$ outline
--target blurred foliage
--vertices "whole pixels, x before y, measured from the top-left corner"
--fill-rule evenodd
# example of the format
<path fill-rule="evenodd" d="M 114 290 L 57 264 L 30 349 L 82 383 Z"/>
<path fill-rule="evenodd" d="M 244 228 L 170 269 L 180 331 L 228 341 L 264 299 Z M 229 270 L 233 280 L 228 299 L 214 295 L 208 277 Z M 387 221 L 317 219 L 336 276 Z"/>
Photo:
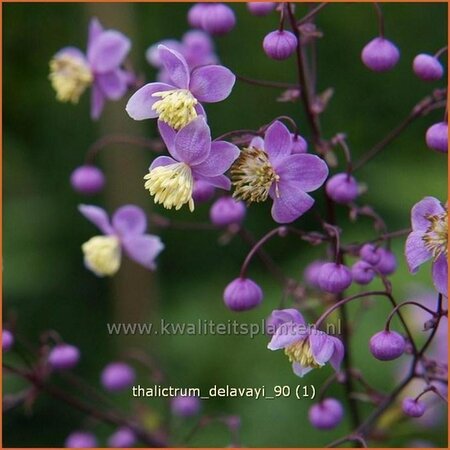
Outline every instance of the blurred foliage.
<path fill-rule="evenodd" d="M 98 387 L 98 371 L 132 340 L 107 336 L 106 322 L 121 319 L 114 312 L 112 289 L 110 280 L 96 279 L 81 263 L 80 245 L 95 231 L 80 215 L 75 207 L 79 202 L 106 203 L 102 196 L 86 200 L 71 191 L 68 179 L 72 170 L 83 161 L 86 148 L 106 130 L 89 120 L 89 94 L 76 106 L 57 103 L 48 81 L 48 61 L 59 48 L 71 44 L 84 48 L 91 9 L 84 4 L 9 4 L 4 4 L 3 53 L 4 160 L 3 183 L 4 318 L 17 317 L 17 332 L 36 344 L 42 330 L 53 328 L 82 349 L 83 359 L 77 372 Z M 422 52 L 432 53 L 447 43 L 446 3 L 384 4 L 387 36 L 397 43 L 402 53 L 399 65 L 391 72 L 379 75 L 368 71 L 360 61 L 360 50 L 376 33 L 375 15 L 371 4 L 331 4 L 320 13 L 316 22 L 325 35 L 317 43 L 319 92 L 332 87 L 335 93 L 323 118 L 324 135 L 329 138 L 337 132 L 346 132 L 355 160 L 405 117 L 415 103 L 440 84 L 424 84 L 411 73 L 413 55 Z M 257 310 L 237 315 L 226 310 L 221 300 L 222 288 L 236 275 L 248 249 L 237 237 L 227 246 L 219 245 L 216 232 L 166 230 L 161 233 L 166 245 L 157 273 L 160 302 L 157 310 L 140 321 L 194 322 L 200 320 L 258 322 L 278 306 L 282 295 L 279 287 L 255 260 L 250 273 L 265 288 L 265 303 Z M 294 376 L 283 352 L 268 352 L 266 336 L 175 336 L 141 339 L 141 345 L 161 362 L 174 386 L 196 386 L 228 385 L 239 386 L 319 384 L 330 374 L 330 367 L 315 371 L 302 380 Z M 357 173 L 358 180 L 367 184 L 369 190 L 360 200 L 373 205 L 385 219 L 391 231 L 409 226 L 410 207 L 426 194 L 445 199 L 447 180 L 445 157 L 427 150 L 423 136 L 428 126 L 442 117 L 443 111 L 437 110 L 413 125 L 372 162 Z M 347 432 L 349 422 L 327 433 L 314 431 L 307 422 L 308 399 L 261 400 L 222 398 L 204 403 L 204 412 L 238 414 L 242 419 L 242 445 L 292 447 L 321 446 Z M 239 74 L 250 77 L 295 83 L 295 61 L 275 62 L 266 58 L 260 45 L 265 34 L 278 26 L 276 14 L 259 19 L 248 14 L 244 4 L 233 4 L 238 23 L 233 33 L 215 40 L 221 62 Z M 120 29 L 134 38 L 131 60 L 149 81 L 156 73 L 145 63 L 144 52 L 149 45 L 164 38 L 179 38 L 187 29 L 186 14 L 189 4 L 96 4 L 97 15 L 107 28 L 117 28 L 125 7 L 132 29 Z M 280 90 L 250 86 L 238 82 L 230 98 L 220 104 L 208 105 L 208 116 L 214 137 L 232 129 L 257 128 L 281 114 L 294 116 L 307 140 L 310 135 L 300 105 L 275 102 Z M 86 424 L 84 417 L 43 396 L 38 399 L 32 415 L 25 415 L 20 408 L 4 418 L 4 446 L 60 446 L 69 432 Z M 389 391 L 397 380 L 396 363 L 381 363 L 367 356 L 368 337 L 381 327 L 390 307 L 377 299 L 360 318 L 352 342 L 353 360 L 373 385 Z M 307 244 L 291 237 L 272 241 L 267 248 L 291 277 L 299 278 L 306 264 L 322 254 L 319 248 L 310 249 Z M 414 438 L 428 439 L 438 446 L 445 446 L 444 417 L 435 429 L 404 423 L 395 427 L 395 433 L 403 438 L 377 442 L 377 446 L 405 446 Z M 429 268 L 424 267 L 413 280 L 406 270 L 402 237 L 392 244 L 401 266 L 393 279 L 396 296 L 401 299 L 410 291 L 412 281 L 431 287 Z M 350 242 L 375 236 L 368 220 L 349 224 L 345 207 L 338 210 L 339 222 L 344 229 L 343 241 Z M 257 237 L 273 227 L 268 205 L 251 206 L 246 224 Z M 228 446 L 227 433 L 216 425 L 197 434 L 189 444 L 197 446 Z M 166 214 L 179 220 L 207 221 L 208 205 L 201 205 L 193 218 L 186 212 Z M 141 188 L 141 175 L 108 187 L 109 198 L 128 184 Z M 125 101 L 107 105 L 107 110 L 123 115 L 124 130 L 130 120 L 123 110 Z M 317 226 L 313 214 L 307 214 L 297 225 L 308 230 Z M 5 393 L 20 389 L 18 382 L 6 375 L 4 382 Z M 137 150 L 124 148 L 109 150 L 127 161 Z M 157 136 L 153 121 L 143 123 L 145 136 Z M 116 399 L 125 408 L 132 400 L 126 393 Z M 129 198 L 150 210 L 152 203 L 146 196 L 143 201 Z M 330 395 L 342 396 L 341 386 L 332 387 Z M 102 426 L 99 433 L 104 438 L 113 430 Z M 308 11 L 306 5 L 297 5 L 298 16 Z M 180 437 L 193 424 L 180 424 Z M 319 209 L 324 209 L 319 191 L 316 196 Z M 151 409 L 158 401 L 143 400 Z M 145 155 L 144 175 L 151 156 Z M 121 132 L 120 126 L 107 132 Z M 132 270 L 143 270 L 131 263 Z"/>

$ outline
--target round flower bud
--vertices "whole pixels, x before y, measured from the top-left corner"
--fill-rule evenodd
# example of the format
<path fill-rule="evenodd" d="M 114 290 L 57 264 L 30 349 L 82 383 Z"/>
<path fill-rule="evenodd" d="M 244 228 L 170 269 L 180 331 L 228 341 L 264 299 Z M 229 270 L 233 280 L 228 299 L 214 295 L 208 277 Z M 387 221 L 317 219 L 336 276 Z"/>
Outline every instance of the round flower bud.
<path fill-rule="evenodd" d="M 410 397 L 406 397 L 402 402 L 402 409 L 405 414 L 411 417 L 417 418 L 422 416 L 425 412 L 426 408 L 425 403 Z"/>
<path fill-rule="evenodd" d="M 383 330 L 383 331 L 377 333 L 371 337 L 369 347 L 371 352 L 374 357 L 382 361 L 388 361 L 393 360 L 399 357 L 404 353 L 406 345 L 404 337 L 394 331 Z"/>
<path fill-rule="evenodd" d="M 297 44 L 297 40 L 296 36 L 292 33 L 288 31 L 281 31 L 273 31 L 266 35 L 263 41 L 263 47 L 264 51 L 269 58 L 276 60 L 283 60 L 289 58 L 295 51 Z"/>
<path fill-rule="evenodd" d="M 205 181 L 201 180 L 195 180 L 194 185 L 192 196 L 194 202 L 200 203 L 209 201 L 213 196 L 215 191 L 215 187 L 209 183 Z"/>
<path fill-rule="evenodd" d="M 291 137 L 292 135 L 292 146 L 291 153 L 293 154 L 297 154 L 306 153 L 308 149 L 308 145 L 307 142 L 302 136 L 293 134 L 292 132 Z"/>
<path fill-rule="evenodd" d="M 380 258 L 379 262 L 375 266 L 379 272 L 383 275 L 389 275 L 395 272 L 397 265 L 397 261 L 395 255 L 390 251 L 381 247 L 377 249 L 377 253 L 379 254 Z"/>
<path fill-rule="evenodd" d="M 208 33 L 214 35 L 223 35 L 231 31 L 235 25 L 236 21 L 233 10 L 228 6 L 222 3 L 212 3 L 207 5 L 201 16 L 201 28 Z"/>
<path fill-rule="evenodd" d="M 400 55 L 398 48 L 393 43 L 386 39 L 381 37 L 377 37 L 370 41 L 362 50 L 361 57 L 364 64 L 370 69 L 376 72 L 382 72 L 391 70 L 398 62 Z"/>
<path fill-rule="evenodd" d="M 203 14 L 208 7 L 209 6 L 202 3 L 196 3 L 189 9 L 187 18 L 189 25 L 195 28 L 201 28 L 202 26 L 202 20 Z"/>
<path fill-rule="evenodd" d="M 369 284 L 375 276 L 375 272 L 372 265 L 365 261 L 361 260 L 355 263 L 352 267 L 351 271 L 353 280 L 357 283 L 363 285 Z"/>
<path fill-rule="evenodd" d="M 80 353 L 77 347 L 72 345 L 63 343 L 55 346 L 50 352 L 48 356 L 48 362 L 51 367 L 56 370 L 67 370 L 71 369 L 76 366 L 80 358 Z"/>
<path fill-rule="evenodd" d="M 363 245 L 360 250 L 359 255 L 361 259 L 369 263 L 370 264 L 375 265 L 380 261 L 380 257 L 381 257 L 379 253 L 377 253 L 377 247 L 374 245 L 369 243 L 364 245 Z"/>
<path fill-rule="evenodd" d="M 437 151 L 447 153 L 448 151 L 448 124 L 445 122 L 441 122 L 435 124 L 428 128 L 426 135 L 426 143 L 429 148 Z"/>
<path fill-rule="evenodd" d="M 237 311 L 244 311 L 249 310 L 259 305 L 263 298 L 263 292 L 259 285 L 249 278 L 236 278 L 225 287 L 223 298 L 226 305 L 230 310 Z"/>
<path fill-rule="evenodd" d="M 320 289 L 327 292 L 336 294 L 342 292 L 350 286 L 352 282 L 352 276 L 351 272 L 349 268 L 342 264 L 330 263 L 326 263 L 322 265 L 322 266 L 318 275 L 318 282 Z"/>
<path fill-rule="evenodd" d="M 103 189 L 105 183 L 105 179 L 104 175 L 102 171 L 96 167 L 91 165 L 85 165 L 79 167 L 72 172 L 70 179 L 71 185 L 74 190 L 79 193 L 86 195 L 91 195 L 95 194 L 99 192 Z"/>
<path fill-rule="evenodd" d="M 7 351 L 10 350 L 14 343 L 14 337 L 12 333 L 8 330 L 3 330 L 2 333 L 2 347 L 3 351 Z"/>
<path fill-rule="evenodd" d="M 438 80 L 443 77 L 444 70 L 443 66 L 437 58 L 433 56 L 426 54 L 419 54 L 414 58 L 413 65 L 413 70 L 416 75 L 421 79 L 425 81 L 434 81 Z"/>
<path fill-rule="evenodd" d="M 216 226 L 221 227 L 225 227 L 232 224 L 240 224 L 243 220 L 246 214 L 246 208 L 245 204 L 241 201 L 237 201 L 231 197 L 221 197 L 214 202 L 210 210 L 210 219 L 212 223 Z"/>
<path fill-rule="evenodd" d="M 326 191 L 329 197 L 336 202 L 340 204 L 346 204 L 351 202 L 357 198 L 358 194 L 358 185 L 354 177 L 346 173 L 340 173 L 335 175 L 328 180 L 326 184 Z"/>
<path fill-rule="evenodd" d="M 308 417 L 311 424 L 316 428 L 322 430 L 327 430 L 335 428 L 342 420 L 344 413 L 343 407 L 339 401 L 333 398 L 327 398 L 311 406 L 308 412 Z"/>
<path fill-rule="evenodd" d="M 171 409 L 172 413 L 176 416 L 183 417 L 188 417 L 196 415 L 200 410 L 201 405 L 199 397 L 193 396 L 177 396 L 172 398 L 171 403 Z"/>
<path fill-rule="evenodd" d="M 267 15 L 275 9 L 276 5 L 276 3 L 268 2 L 249 2 L 248 4 L 247 2 L 247 7 L 250 13 L 255 16 L 263 16 Z"/>
<path fill-rule="evenodd" d="M 135 373 L 133 368 L 125 363 L 119 362 L 115 362 L 107 365 L 103 370 L 101 374 L 101 383 L 106 390 L 113 391 L 117 391 L 125 389 L 129 387 L 134 383 L 135 377 Z"/>
<path fill-rule="evenodd" d="M 318 279 L 320 271 L 320 270 L 325 263 L 326 265 L 326 261 L 318 260 L 316 260 L 309 264 L 305 269 L 303 273 L 303 277 L 305 282 L 310 286 L 312 287 L 319 288 L 319 284 Z"/>
<path fill-rule="evenodd" d="M 65 445 L 66 448 L 93 448 L 97 447 L 97 439 L 92 433 L 83 431 L 74 431 L 66 438 Z"/>
<path fill-rule="evenodd" d="M 114 432 L 108 439 L 108 446 L 114 448 L 129 448 L 134 446 L 136 442 L 136 437 L 133 431 L 126 427 L 121 427 Z"/>

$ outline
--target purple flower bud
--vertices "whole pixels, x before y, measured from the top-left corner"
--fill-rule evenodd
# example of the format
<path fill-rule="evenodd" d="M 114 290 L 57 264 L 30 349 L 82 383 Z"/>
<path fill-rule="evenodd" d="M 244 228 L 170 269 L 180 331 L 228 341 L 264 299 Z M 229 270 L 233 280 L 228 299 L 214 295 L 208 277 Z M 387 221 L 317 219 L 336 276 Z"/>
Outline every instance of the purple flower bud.
<path fill-rule="evenodd" d="M 342 406 L 340 402 L 333 398 L 327 398 L 318 403 L 311 406 L 308 413 L 308 417 L 311 424 L 316 428 L 322 430 L 328 430 L 336 427 L 341 421 L 343 417 L 344 411 Z"/>
<path fill-rule="evenodd" d="M 249 310 L 259 305 L 263 298 L 263 292 L 259 285 L 249 278 L 236 278 L 225 287 L 223 298 L 226 305 L 230 310 L 237 311 L 244 311 Z"/>
<path fill-rule="evenodd" d="M 380 261 L 380 257 L 381 257 L 379 253 L 377 253 L 377 247 L 374 245 L 369 243 L 364 245 L 363 245 L 360 250 L 359 255 L 361 259 L 369 263 L 370 264 L 375 265 Z"/>
<path fill-rule="evenodd" d="M 379 262 L 375 266 L 378 271 L 383 275 L 389 275 L 395 272 L 397 265 L 397 261 L 395 255 L 390 251 L 381 247 L 377 249 L 377 253 L 379 254 L 380 258 Z"/>
<path fill-rule="evenodd" d="M 12 333 L 8 330 L 3 330 L 2 333 L 2 347 L 3 351 L 7 351 L 10 350 L 14 343 L 14 337 Z"/>
<path fill-rule="evenodd" d="M 133 368 L 125 363 L 119 362 L 115 362 L 107 365 L 103 370 L 101 374 L 101 383 L 106 390 L 113 391 L 117 391 L 125 389 L 129 387 L 134 383 L 135 377 L 135 372 Z"/>
<path fill-rule="evenodd" d="M 336 202 L 340 204 L 346 204 L 352 202 L 358 195 L 358 185 L 354 177 L 346 173 L 340 173 L 335 175 L 328 180 L 326 184 L 326 191 L 330 198 Z"/>
<path fill-rule="evenodd" d="M 405 340 L 400 334 L 394 331 L 389 331 L 383 330 L 372 336 L 370 340 L 369 347 L 371 352 L 374 357 L 382 361 L 388 361 L 393 360 L 399 357 L 404 353 L 406 345 Z"/>
<path fill-rule="evenodd" d="M 195 396 L 178 396 L 171 399 L 171 410 L 174 415 L 181 417 L 188 417 L 196 415 L 200 410 L 201 404 L 199 398 Z"/>
<path fill-rule="evenodd" d="M 296 36 L 292 33 L 288 31 L 281 31 L 273 31 L 266 35 L 263 41 L 263 48 L 267 56 L 275 60 L 283 60 L 289 58 L 295 51 L 297 44 L 297 40 Z"/>
<path fill-rule="evenodd" d="M 91 195 L 95 194 L 99 192 L 103 189 L 105 183 L 105 179 L 104 175 L 102 171 L 96 167 L 91 165 L 85 165 L 79 167 L 72 172 L 70 180 L 73 189 L 77 192 L 86 195 Z"/>
<path fill-rule="evenodd" d="M 398 48 L 393 43 L 386 39 L 381 37 L 377 37 L 372 40 L 363 48 L 361 56 L 363 63 L 370 69 L 376 72 L 381 72 L 388 71 L 396 65 L 399 59 L 400 55 Z"/>
<path fill-rule="evenodd" d="M 447 153 L 448 151 L 448 124 L 445 122 L 439 122 L 429 127 L 426 133 L 426 143 L 429 148 L 437 151 Z"/>
<path fill-rule="evenodd" d="M 201 28 L 208 33 L 214 35 L 223 35 L 231 31 L 235 25 L 236 21 L 233 10 L 228 6 L 222 3 L 212 3 L 207 5 L 201 16 Z"/>
<path fill-rule="evenodd" d="M 200 203 L 209 201 L 213 196 L 215 191 L 215 187 L 211 184 L 205 181 L 201 180 L 195 180 L 194 185 L 192 196 L 193 200 Z"/>
<path fill-rule="evenodd" d="M 331 293 L 338 293 L 342 292 L 350 286 L 352 282 L 352 276 L 351 272 L 349 268 L 342 264 L 330 263 L 323 264 L 318 275 L 318 283 L 321 290 Z"/>
<path fill-rule="evenodd" d="M 275 9 L 276 5 L 276 3 L 268 2 L 247 2 L 247 7 L 250 13 L 255 16 L 263 16 L 267 15 Z"/>
<path fill-rule="evenodd" d="M 48 356 L 48 362 L 51 367 L 56 370 L 67 370 L 71 369 L 76 366 L 80 358 L 80 353 L 78 348 L 72 345 L 63 343 L 55 346 L 50 352 Z"/>
<path fill-rule="evenodd" d="M 128 448 L 134 446 L 136 442 L 136 437 L 134 433 L 131 429 L 124 427 L 118 429 L 109 437 L 108 442 L 108 446 L 114 448 Z"/>
<path fill-rule="evenodd" d="M 305 282 L 312 287 L 319 288 L 320 288 L 318 279 L 320 271 L 323 265 L 327 263 L 326 261 L 318 260 L 316 260 L 309 264 L 305 269 L 303 273 L 303 277 Z"/>
<path fill-rule="evenodd" d="M 402 409 L 405 414 L 411 417 L 417 418 L 422 416 L 425 413 L 426 407 L 425 403 L 410 397 L 406 397 L 402 402 Z"/>
<path fill-rule="evenodd" d="M 243 220 L 246 214 L 246 208 L 245 204 L 241 201 L 237 201 L 231 197 L 221 197 L 214 202 L 210 210 L 210 219 L 212 223 L 216 226 L 221 227 L 225 227 L 232 224 L 240 224 Z"/>
<path fill-rule="evenodd" d="M 66 438 L 65 445 L 66 448 L 93 448 L 97 447 L 97 439 L 92 433 L 83 431 L 74 431 Z"/>
<path fill-rule="evenodd" d="M 196 3 L 189 9 L 187 18 L 188 20 L 189 25 L 195 28 L 201 28 L 202 26 L 202 18 L 205 11 L 208 7 L 208 5 L 200 3 Z"/>
<path fill-rule="evenodd" d="M 292 154 L 296 154 L 307 153 L 308 147 L 307 141 L 301 136 L 300 135 L 296 135 L 293 133 L 291 134 L 292 138 L 292 147 L 291 152 Z"/>
<path fill-rule="evenodd" d="M 372 265 L 365 261 L 361 260 L 355 263 L 352 267 L 351 271 L 353 280 L 357 283 L 363 285 L 369 284 L 375 276 L 375 272 Z"/>
<path fill-rule="evenodd" d="M 413 65 L 413 70 L 416 75 L 421 79 L 425 81 L 434 81 L 438 80 L 443 77 L 444 70 L 443 66 L 437 58 L 433 56 L 426 54 L 419 54 L 414 58 Z"/>

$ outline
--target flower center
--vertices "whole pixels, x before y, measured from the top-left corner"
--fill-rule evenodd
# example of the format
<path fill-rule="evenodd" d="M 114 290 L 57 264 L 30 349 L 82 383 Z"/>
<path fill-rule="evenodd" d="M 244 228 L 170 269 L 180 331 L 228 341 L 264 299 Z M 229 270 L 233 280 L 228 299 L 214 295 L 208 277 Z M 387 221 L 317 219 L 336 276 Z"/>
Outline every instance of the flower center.
<path fill-rule="evenodd" d="M 242 148 L 240 155 L 231 168 L 231 172 L 232 184 L 236 187 L 232 197 L 249 202 L 261 202 L 267 199 L 271 187 L 274 182 L 276 183 L 276 195 L 279 196 L 278 185 L 280 178 L 275 172 L 269 160 L 268 154 L 263 150 L 253 147 Z"/>
<path fill-rule="evenodd" d="M 93 76 L 90 69 L 83 60 L 74 56 L 65 54 L 57 57 L 50 61 L 50 73 L 49 77 L 53 87 L 56 92 L 57 99 L 63 102 L 68 102 L 77 103 L 80 97 L 85 90 L 93 81 Z"/>
<path fill-rule="evenodd" d="M 159 166 L 151 170 L 144 178 L 146 180 L 145 187 L 154 198 L 155 203 L 163 204 L 166 209 L 170 209 L 174 206 L 177 211 L 185 204 L 188 203 L 190 211 L 194 212 L 194 202 L 192 197 L 194 181 L 190 167 L 184 163 L 177 163 L 164 166 Z"/>
<path fill-rule="evenodd" d="M 431 252 L 434 259 L 435 260 L 443 254 L 448 255 L 448 213 L 446 209 L 443 213 L 427 217 L 430 223 L 430 224 L 423 237 L 423 240 L 427 249 Z"/>
<path fill-rule="evenodd" d="M 188 89 L 177 89 L 160 92 L 156 92 L 151 96 L 162 98 L 153 104 L 152 109 L 158 113 L 159 119 L 166 123 L 176 130 L 181 129 L 198 116 L 195 107 L 198 102 Z"/>
<path fill-rule="evenodd" d="M 296 362 L 305 367 L 318 368 L 321 366 L 315 360 L 310 347 L 308 339 L 304 339 L 293 343 L 285 348 L 285 353 L 288 357 L 290 362 Z"/>
<path fill-rule="evenodd" d="M 81 246 L 84 254 L 84 260 L 87 267 L 99 276 L 112 276 L 118 271 L 121 261 L 121 251 L 119 239 L 114 236 L 95 236 Z"/>

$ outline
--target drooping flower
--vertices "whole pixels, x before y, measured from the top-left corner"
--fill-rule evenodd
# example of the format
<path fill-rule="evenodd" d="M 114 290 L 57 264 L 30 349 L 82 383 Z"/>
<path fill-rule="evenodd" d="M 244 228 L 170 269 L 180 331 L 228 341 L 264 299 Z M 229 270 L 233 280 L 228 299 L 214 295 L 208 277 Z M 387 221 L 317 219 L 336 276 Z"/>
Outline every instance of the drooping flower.
<path fill-rule="evenodd" d="M 335 428 L 342 421 L 344 414 L 344 410 L 342 404 L 337 400 L 333 398 L 326 398 L 321 401 L 312 405 L 308 412 L 308 418 L 311 424 L 316 428 L 320 430 L 329 430 Z"/>
<path fill-rule="evenodd" d="M 76 47 L 66 47 L 57 52 L 50 63 L 50 79 L 59 101 L 77 103 L 86 89 L 91 86 L 91 117 L 96 120 L 101 114 L 106 99 L 113 100 L 118 100 L 125 94 L 134 77 L 132 73 L 121 67 L 131 47 L 131 42 L 126 36 L 115 30 L 105 30 L 96 18 L 90 21 L 87 49 L 86 55 Z"/>
<path fill-rule="evenodd" d="M 74 431 L 66 438 L 65 445 L 66 448 L 93 448 L 97 447 L 97 440 L 94 434 L 89 432 L 79 430 L 81 431 Z"/>
<path fill-rule="evenodd" d="M 92 195 L 97 193 L 101 191 L 105 184 L 105 177 L 103 173 L 100 169 L 95 166 L 91 165 L 84 165 L 80 166 L 73 171 L 70 178 L 70 182 L 72 187 L 76 192 L 87 195 Z"/>
<path fill-rule="evenodd" d="M 149 172 L 145 177 L 145 187 L 154 198 L 155 203 L 160 203 L 167 209 L 180 209 L 184 204 L 188 204 L 190 211 L 194 210 L 193 190 L 194 180 L 203 180 L 214 186 L 225 189 L 230 189 L 230 181 L 224 174 L 238 156 L 239 150 L 236 146 L 225 141 L 211 141 L 210 130 L 203 116 L 199 116 L 183 128 L 177 133 L 169 126 L 163 122 L 158 122 L 160 133 L 171 156 L 161 156 L 155 159 L 149 168 Z"/>
<path fill-rule="evenodd" d="M 206 32 L 213 35 L 222 35 L 228 33 L 235 26 L 236 20 L 233 10 L 228 5 L 221 3 L 197 3 L 191 7 L 188 13 L 188 21 L 191 26 L 198 28 L 200 28 Z"/>
<path fill-rule="evenodd" d="M 438 292 L 447 295 L 448 263 L 447 264 L 448 244 L 448 218 L 447 207 L 444 207 L 435 197 L 426 197 L 413 206 L 411 213 L 412 231 L 409 235 L 406 242 L 405 251 L 406 258 L 411 273 L 417 272 L 419 266 L 431 259 L 432 261 L 432 274 L 435 287 Z"/>
<path fill-rule="evenodd" d="M 395 331 L 382 330 L 371 337 L 369 345 L 370 351 L 374 357 L 382 361 L 388 361 L 393 360 L 401 356 L 404 353 L 406 346 L 405 338 Z"/>
<path fill-rule="evenodd" d="M 158 236 L 145 233 L 147 222 L 145 214 L 139 207 L 132 205 L 124 205 L 113 214 L 111 223 L 104 209 L 91 205 L 80 205 L 79 210 L 85 217 L 100 229 L 103 235 L 94 237 L 82 245 L 86 267 L 98 276 L 113 276 L 120 267 L 123 250 L 128 257 L 146 268 L 152 270 L 156 269 L 155 259 L 165 247 Z"/>
<path fill-rule="evenodd" d="M 292 33 L 288 31 L 284 30 L 282 31 L 279 30 L 268 33 L 263 40 L 263 49 L 266 55 L 270 58 L 276 60 L 284 60 L 288 58 L 295 52 L 297 45 L 297 40 L 296 36 Z"/>
<path fill-rule="evenodd" d="M 367 44 L 362 50 L 361 57 L 364 64 L 370 69 L 376 72 L 383 72 L 391 70 L 397 63 L 400 57 L 400 53 L 395 44 L 383 37 L 376 37 Z"/>
<path fill-rule="evenodd" d="M 321 367 L 329 362 L 337 372 L 344 355 L 344 348 L 342 342 L 337 338 L 306 324 L 304 318 L 297 310 L 295 314 L 289 309 L 289 319 L 278 327 L 268 346 L 269 350 L 277 350 L 283 348 L 292 365 L 294 373 L 301 377 L 313 369 Z"/>
<path fill-rule="evenodd" d="M 108 439 L 108 446 L 114 448 L 130 448 L 135 446 L 137 439 L 136 435 L 130 428 L 124 427 L 119 427 Z"/>
<path fill-rule="evenodd" d="M 55 346 L 50 352 L 48 356 L 48 362 L 51 367 L 56 370 L 67 370 L 71 369 L 76 366 L 80 358 L 80 352 L 78 348 L 69 344 L 63 343 Z"/>
<path fill-rule="evenodd" d="M 239 225 L 245 217 L 246 213 L 246 205 L 241 201 L 237 201 L 231 197 L 225 196 L 217 199 L 210 208 L 210 220 L 215 226 L 222 227 L 226 227 L 230 225 Z"/>
<path fill-rule="evenodd" d="M 418 77 L 424 81 L 434 81 L 438 80 L 442 77 L 444 73 L 444 69 L 438 58 L 434 56 L 422 53 L 416 56 L 413 61 L 413 71 Z"/>
<path fill-rule="evenodd" d="M 315 155 L 303 154 L 292 154 L 292 137 L 286 126 L 279 121 L 275 121 L 266 131 L 264 139 L 259 138 L 252 141 L 249 147 L 243 148 L 239 157 L 232 167 L 231 172 L 232 183 L 235 189 L 233 196 L 249 203 L 266 201 L 269 196 L 273 199 L 272 216 L 277 223 L 289 223 L 295 220 L 312 207 L 314 199 L 306 193 L 318 189 L 324 182 L 328 174 L 328 168 L 325 162 Z"/>
<path fill-rule="evenodd" d="M 119 391 L 127 388 L 133 384 L 136 378 L 136 374 L 133 368 L 129 365 L 125 363 L 121 362 L 112 362 L 106 366 L 103 370 L 101 374 L 100 380 L 102 385 L 106 390 L 111 391 Z"/>
<path fill-rule="evenodd" d="M 159 58 L 171 82 L 166 84 L 158 82 L 148 83 L 137 91 L 128 101 L 126 110 L 130 117 L 136 120 L 141 120 L 158 117 L 162 121 L 166 123 L 176 130 L 183 128 L 204 111 L 200 102 L 212 103 L 221 101 L 228 97 L 235 83 L 235 75 L 228 69 L 219 65 L 207 65 L 190 70 L 185 58 L 178 52 L 163 45 L 159 45 Z"/>
<path fill-rule="evenodd" d="M 411 397 L 406 397 L 402 402 L 402 409 L 405 414 L 411 417 L 418 418 L 416 417 L 421 417 L 425 412 L 426 411 L 426 407 L 425 403 L 421 401 Z"/>
<path fill-rule="evenodd" d="M 171 398 L 171 412 L 175 415 L 181 417 L 190 417 L 196 415 L 200 411 L 201 405 L 199 397 L 195 396 L 180 396 L 182 395 Z"/>
<path fill-rule="evenodd" d="M 246 311 L 256 307 L 263 301 L 263 292 L 260 286 L 250 278 L 239 277 L 230 282 L 226 287 L 223 294 L 223 299 L 226 306 L 233 311 Z"/>

